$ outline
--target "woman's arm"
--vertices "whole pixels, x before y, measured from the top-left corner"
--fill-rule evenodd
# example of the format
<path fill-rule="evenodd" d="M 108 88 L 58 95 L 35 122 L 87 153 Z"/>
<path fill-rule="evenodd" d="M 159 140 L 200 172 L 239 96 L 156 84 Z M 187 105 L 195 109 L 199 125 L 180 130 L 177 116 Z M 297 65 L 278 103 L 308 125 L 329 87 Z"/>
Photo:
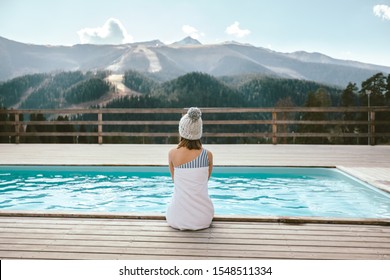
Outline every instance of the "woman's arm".
<path fill-rule="evenodd" d="M 213 154 L 209 151 L 207 151 L 208 155 L 209 163 L 209 178 L 210 178 L 212 173 L 213 167 Z"/>
<path fill-rule="evenodd" d="M 168 155 L 169 166 L 170 172 L 172 179 L 173 181 L 174 179 L 174 166 L 172 158 L 173 157 L 172 153 L 173 155 L 173 150 L 171 150 Z"/>

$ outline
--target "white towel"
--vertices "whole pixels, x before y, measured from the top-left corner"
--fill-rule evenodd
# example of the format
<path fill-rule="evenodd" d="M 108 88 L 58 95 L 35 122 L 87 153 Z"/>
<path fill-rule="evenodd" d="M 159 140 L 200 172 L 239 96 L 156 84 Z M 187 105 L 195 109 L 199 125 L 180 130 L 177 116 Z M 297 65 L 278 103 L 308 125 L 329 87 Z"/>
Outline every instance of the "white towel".
<path fill-rule="evenodd" d="M 175 168 L 174 173 L 174 192 L 170 203 L 167 209 L 166 218 L 169 225 L 174 228 L 182 230 L 197 230 L 207 228 L 210 226 L 214 215 L 214 206 L 208 194 L 208 187 L 209 167 L 203 167 L 201 168 Z"/>

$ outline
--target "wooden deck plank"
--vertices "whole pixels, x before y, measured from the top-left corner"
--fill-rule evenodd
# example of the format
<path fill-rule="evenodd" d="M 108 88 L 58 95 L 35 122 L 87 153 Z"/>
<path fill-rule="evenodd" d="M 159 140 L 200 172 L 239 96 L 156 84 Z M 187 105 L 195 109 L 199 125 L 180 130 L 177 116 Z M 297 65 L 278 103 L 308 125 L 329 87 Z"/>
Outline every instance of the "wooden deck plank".
<path fill-rule="evenodd" d="M 167 237 L 166 236 L 203 238 L 219 238 L 223 239 L 236 238 L 246 238 L 250 239 L 257 238 L 260 236 L 273 236 L 280 238 L 286 238 L 283 236 L 287 235 L 293 238 L 299 237 L 302 238 L 309 238 L 314 235 L 319 240 L 332 240 L 330 239 L 343 240 L 353 238 L 357 240 L 364 241 L 375 240 L 379 242 L 390 242 L 388 236 L 372 235 L 367 235 L 361 234 L 357 235 L 349 232 L 340 232 L 340 234 L 336 234 L 330 235 L 325 232 L 306 232 L 302 231 L 298 232 L 292 232 L 281 229 L 280 233 L 270 232 L 265 232 L 261 231 L 252 233 L 223 233 L 213 232 L 209 233 L 201 232 L 197 232 L 196 235 L 188 233 L 161 232 L 151 231 L 124 231 L 102 230 L 96 231 L 96 230 L 85 228 L 79 228 L 67 230 L 53 229 L 46 229 L 26 228 L 25 231 L 39 234 L 43 233 L 60 234 L 60 233 L 67 234 L 90 235 L 95 236 L 104 235 L 119 236 L 134 235 Z M 5 228 L 0 232 L 14 233 L 19 232 L 12 229 Z"/>
<path fill-rule="evenodd" d="M 223 257 L 248 258 L 261 258 L 278 254 L 280 258 L 286 258 L 293 259 L 297 256 L 305 258 L 311 258 L 316 255 L 320 258 L 342 258 L 347 255 L 353 259 L 363 259 L 375 257 L 382 259 L 388 254 L 381 252 L 367 252 L 348 250 L 345 252 L 337 252 L 333 251 L 327 252 L 293 250 L 285 247 L 283 248 L 270 246 L 261 250 L 232 250 L 229 248 L 219 248 L 215 250 L 211 248 L 204 249 L 202 248 L 173 248 L 157 247 L 151 248 L 123 247 L 81 246 L 67 245 L 69 246 L 43 245 L 14 245 L 12 247 L 12 251 L 27 251 L 50 252 L 71 252 L 75 253 L 79 252 L 83 252 L 99 254 L 103 253 L 107 254 L 145 255 L 176 256 L 217 257 L 223 258 Z M 0 245 L 0 250 L 7 250 L 7 246 Z"/>
<path fill-rule="evenodd" d="M 26 226 L 30 224 L 43 223 L 48 226 L 58 226 L 62 225 L 67 226 L 76 224 L 81 225 L 98 225 L 111 226 L 112 228 L 125 226 L 134 227 L 138 227 L 147 225 L 149 227 L 161 227 L 166 229 L 166 221 L 157 221 L 151 220 L 147 221 L 139 220 L 111 219 L 90 219 L 80 218 L 72 219 L 68 218 L 66 219 L 56 218 L 36 217 L 32 223 L 31 218 L 15 217 L 0 217 L 0 223 L 3 227 L 12 226 L 22 226 Z M 243 230 L 244 229 L 274 229 L 279 230 L 281 223 L 268 223 L 228 222 L 219 222 L 212 225 L 214 229 L 232 230 L 237 229 Z M 330 227 L 326 224 L 304 224 L 305 230 L 323 230 L 325 229 L 330 231 L 345 230 L 351 230 L 360 232 L 363 231 L 378 231 L 377 227 L 369 225 L 343 224 L 336 224 Z M 284 224 L 290 229 L 302 229 L 303 225 L 299 224 Z M 379 231 L 390 233 L 390 227 L 382 227 Z"/>
<path fill-rule="evenodd" d="M 176 232 L 173 229 L 165 227 L 128 227 L 114 228 L 105 225 L 97 226 L 90 226 L 78 225 L 77 230 L 73 230 L 74 226 L 61 226 L 51 227 L 40 224 L 34 224 L 26 225 L 20 224 L 14 225 L 11 224 L 3 227 L 3 232 L 17 232 L 27 230 L 31 232 L 43 233 L 44 232 L 67 232 L 71 230 L 74 233 L 93 232 L 93 235 L 105 235 L 103 234 L 118 235 L 127 234 L 127 232 L 134 232 L 145 235 L 149 234 L 153 235 L 157 233 L 161 236 L 162 235 L 184 236 L 189 235 L 190 232 Z M 244 235 L 248 237 L 261 233 L 265 235 L 270 235 L 283 233 L 287 233 L 291 235 L 300 235 L 304 236 L 308 235 L 327 236 L 345 236 L 358 237 L 362 236 L 367 237 L 383 237 L 384 229 L 368 231 L 358 231 L 352 230 L 334 231 L 323 229 L 314 229 L 308 230 L 304 227 L 294 229 L 283 226 L 280 226 L 279 229 L 236 229 L 214 228 L 197 232 L 199 236 L 232 236 L 240 236 Z M 386 234 L 390 236 L 386 228 Z"/>
<path fill-rule="evenodd" d="M 364 256 L 384 256 L 389 255 L 389 250 L 381 249 L 356 248 L 352 247 L 323 247 L 319 248 L 311 246 L 272 246 L 274 245 L 244 246 L 241 248 L 237 245 L 221 245 L 203 244 L 203 246 L 193 246 L 190 244 L 181 244 L 179 248 L 175 243 L 169 244 L 165 243 L 163 244 L 155 243 L 153 249 L 145 243 L 126 245 L 128 246 L 115 246 L 96 244 L 79 245 L 81 244 L 63 245 L 54 243 L 52 244 L 22 244 L 12 244 L 12 250 L 29 251 L 34 251 L 81 252 L 100 253 L 123 254 L 156 254 L 156 252 L 161 255 L 172 255 L 219 256 L 256 258 L 256 256 L 261 256 L 270 252 L 275 253 L 281 253 L 281 255 L 292 255 L 297 253 L 301 254 L 303 253 L 321 255 L 319 254 L 335 255 L 333 256 L 349 254 L 350 258 L 356 259 L 360 259 Z M 0 244 L 0 250 L 7 250 L 9 246 Z"/>
<path fill-rule="evenodd" d="M 131 220 L 133 221 L 122 220 L 92 219 L 94 220 L 79 219 L 55 219 L 52 222 L 51 218 L 35 218 L 32 223 L 31 218 L 26 219 L 22 218 L 19 219 L 15 218 L 8 219 L 3 216 L 0 220 L 0 226 L 5 227 L 16 227 L 32 225 L 39 223 L 42 223 L 49 227 L 71 226 L 76 224 L 81 225 L 100 225 L 109 226 L 114 229 L 126 226 L 134 228 L 147 225 L 149 227 L 157 227 L 166 228 L 166 221 L 152 221 L 154 220 L 145 221 Z M 378 228 L 371 225 L 358 225 L 334 224 L 331 228 L 326 224 L 306 224 L 302 225 L 275 223 L 267 223 L 219 222 L 213 224 L 212 228 L 216 230 L 218 229 L 228 231 L 239 229 L 240 231 L 255 229 L 280 230 L 280 225 L 284 225 L 289 229 L 302 229 L 304 225 L 305 230 L 326 230 L 330 231 L 347 230 L 352 230 L 356 232 L 378 232 Z M 379 231 L 382 232 L 386 232 L 390 233 L 390 227 L 381 227 Z"/>
<path fill-rule="evenodd" d="M 384 255 L 390 253 L 390 249 L 382 247 L 370 247 L 348 246 L 324 246 L 323 243 L 321 247 L 302 244 L 289 245 L 285 244 L 228 244 L 204 243 L 181 243 L 179 244 L 175 242 L 154 242 L 153 247 L 155 250 L 166 249 L 176 249 L 185 250 L 189 249 L 198 250 L 213 250 L 217 251 L 222 250 L 226 250 L 238 252 L 247 251 L 255 251 L 259 252 L 266 251 L 286 251 L 286 249 L 296 252 L 316 252 L 337 253 L 362 254 L 380 254 Z M 84 250 L 88 251 L 88 248 L 105 248 L 113 251 L 114 252 L 123 248 L 131 248 L 135 250 L 151 249 L 149 242 L 135 241 L 117 241 L 73 240 L 71 246 L 76 246 Z M 8 248 L 11 243 L 13 247 L 20 246 L 24 249 L 30 246 L 36 248 L 43 247 L 41 248 L 53 247 L 59 248 L 62 246 L 68 247 L 70 246 L 68 241 L 60 240 L 33 240 L 7 239 L 7 244 L 0 243 L 0 250 Z"/>
<path fill-rule="evenodd" d="M 108 236 L 117 240 L 128 240 L 125 238 L 132 238 L 132 240 L 139 240 L 143 239 L 152 240 L 173 240 L 178 243 L 188 242 L 188 240 L 193 243 L 199 243 L 207 241 L 210 239 L 217 240 L 216 243 L 230 243 L 234 242 L 242 244 L 249 243 L 256 243 L 256 240 L 278 241 L 283 240 L 283 242 L 292 241 L 290 242 L 303 241 L 308 241 L 320 243 L 325 242 L 359 242 L 388 244 L 390 240 L 386 237 L 359 237 L 343 236 L 309 235 L 289 234 L 283 233 L 270 235 L 261 233 L 249 236 L 245 234 L 229 236 L 223 235 L 218 235 L 208 236 L 196 234 L 197 235 L 178 236 L 173 235 L 156 233 L 157 234 L 146 234 L 135 232 L 130 232 L 127 234 L 119 235 L 97 234 L 93 235 L 86 232 L 81 233 L 77 232 L 73 233 L 57 232 L 29 232 L 29 238 L 39 238 L 45 234 L 68 240 L 75 239 L 92 239 L 97 240 L 104 239 Z M 1 236 L 17 235 L 21 232 L 12 232 L 2 231 Z"/>
<path fill-rule="evenodd" d="M 41 252 L 76 253 L 111 254 L 115 259 L 117 255 L 143 256 L 148 255 L 152 259 L 156 256 L 181 259 L 182 256 L 189 257 L 217 258 L 222 259 L 226 257 L 230 258 L 263 259 L 273 258 L 284 259 L 385 259 L 390 257 L 388 254 L 374 253 L 353 253 L 349 252 L 345 253 L 331 252 L 305 252 L 286 250 L 277 251 L 273 248 L 268 251 L 234 251 L 222 249 L 216 250 L 187 249 L 145 248 L 140 249 L 138 248 L 116 248 L 113 251 L 112 248 L 94 247 L 62 246 L 45 246 L 23 245 L 12 245 L 12 252 Z M 5 247 L 0 245 L 0 251 L 7 252 Z"/>
<path fill-rule="evenodd" d="M 26 251 L 0 251 L 0 256 L 6 254 L 8 259 L 25 259 L 48 260 L 46 259 L 55 260 L 151 260 L 149 259 L 158 260 L 172 260 L 179 259 L 175 256 L 165 256 L 153 255 L 153 258 L 149 255 L 134 255 L 112 254 L 102 254 L 79 252 L 75 253 L 69 252 L 48 252 Z M 180 259 L 183 260 L 190 260 L 205 259 L 205 257 L 185 256 L 181 256 Z M 223 259 L 237 259 L 227 257 Z"/>
<path fill-rule="evenodd" d="M 76 241 L 96 241 L 109 242 L 113 241 L 118 242 L 131 242 L 135 241 L 144 242 L 179 243 L 192 243 L 196 244 L 209 242 L 209 238 L 185 238 L 144 236 L 127 236 L 119 238 L 115 236 L 93 236 L 77 235 L 45 234 L 36 235 L 36 234 L 12 233 L 0 233 L 0 243 L 12 244 L 10 242 L 38 242 L 42 239 L 47 240 L 63 240 L 64 243 L 68 243 Z M 285 238 L 284 240 L 277 238 L 272 239 L 266 238 L 249 239 L 237 238 L 232 238 L 228 239 L 213 239 L 213 244 L 227 244 L 268 245 L 277 245 L 296 246 L 300 245 L 305 246 L 330 247 L 350 247 L 373 248 L 390 248 L 390 242 L 377 242 L 369 241 L 363 242 L 349 239 L 340 241 L 334 239 L 328 240 L 321 240 L 320 244 L 318 240 Z"/>

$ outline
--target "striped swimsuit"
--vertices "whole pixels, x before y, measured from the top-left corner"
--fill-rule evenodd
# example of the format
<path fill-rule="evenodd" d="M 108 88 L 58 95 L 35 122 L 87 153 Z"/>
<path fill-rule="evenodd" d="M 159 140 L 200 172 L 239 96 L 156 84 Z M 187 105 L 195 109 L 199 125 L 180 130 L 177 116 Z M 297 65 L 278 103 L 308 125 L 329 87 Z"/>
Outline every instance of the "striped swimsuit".
<path fill-rule="evenodd" d="M 202 149 L 202 151 L 198 157 L 191 161 L 181 165 L 180 165 L 175 168 L 187 168 L 185 169 L 192 168 L 197 168 L 208 167 L 209 165 L 209 161 L 207 151 L 206 149 Z"/>

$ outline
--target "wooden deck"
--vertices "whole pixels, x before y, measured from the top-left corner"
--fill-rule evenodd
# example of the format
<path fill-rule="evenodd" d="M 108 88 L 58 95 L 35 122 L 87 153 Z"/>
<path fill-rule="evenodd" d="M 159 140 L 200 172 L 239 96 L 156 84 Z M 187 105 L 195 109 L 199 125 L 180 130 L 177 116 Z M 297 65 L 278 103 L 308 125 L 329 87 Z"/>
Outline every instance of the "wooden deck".
<path fill-rule="evenodd" d="M 200 231 L 177 231 L 169 227 L 162 216 L 100 215 L 85 214 L 81 215 L 65 214 L 31 213 L 0 211 L 0 259 L 22 258 L 26 259 L 258 259 L 390 259 L 390 219 L 385 219 L 378 221 L 356 220 L 344 221 L 317 219 L 277 219 L 249 218 L 245 219 L 222 217 L 216 217 L 211 228 Z M 211 145 L 206 147 L 213 151 L 216 165 L 267 166 L 326 166 L 337 167 L 372 184 L 389 190 L 390 182 L 390 146 L 366 146 L 240 145 Z M 0 145 L 0 165 L 18 164 L 23 165 L 165 165 L 167 152 L 172 146 L 168 145 Z"/>
<path fill-rule="evenodd" d="M 45 217 L 13 217 L 1 216 L 0 221 L 0 259 L 24 258 L 33 259 L 170 259 L 351 259 L 374 259 L 379 260 L 390 259 L 390 227 L 370 225 L 350 225 L 340 224 L 334 225 L 310 223 L 300 224 L 295 224 L 260 222 L 215 221 L 211 228 L 199 231 L 178 231 L 170 228 L 164 220 L 117 219 L 109 218 Z"/>

